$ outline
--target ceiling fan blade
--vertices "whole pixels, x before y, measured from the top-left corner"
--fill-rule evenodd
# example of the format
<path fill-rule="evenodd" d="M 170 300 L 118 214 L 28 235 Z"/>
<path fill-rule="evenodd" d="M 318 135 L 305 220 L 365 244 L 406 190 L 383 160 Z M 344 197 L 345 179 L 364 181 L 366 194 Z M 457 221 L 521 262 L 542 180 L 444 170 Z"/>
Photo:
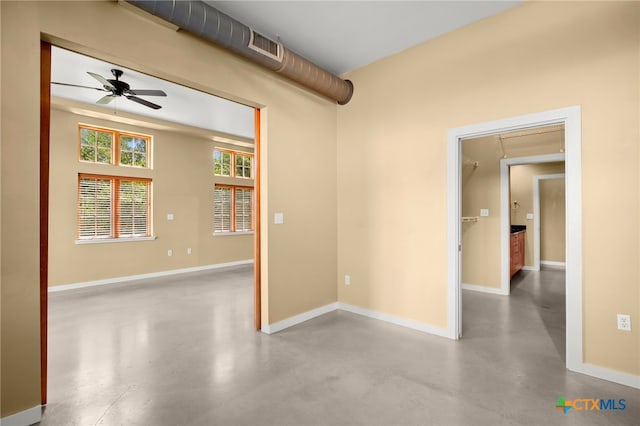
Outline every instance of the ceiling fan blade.
<path fill-rule="evenodd" d="M 128 90 L 128 91 L 131 95 L 146 96 L 167 96 L 167 95 L 164 91 L 160 90 Z"/>
<path fill-rule="evenodd" d="M 100 82 L 104 87 L 111 90 L 115 90 L 116 88 L 107 80 L 103 77 L 98 74 L 90 72 L 86 72 Z"/>
<path fill-rule="evenodd" d="M 112 100 L 116 98 L 116 96 L 111 94 L 110 95 L 106 95 L 97 101 L 96 100 L 96 104 L 107 104 L 111 102 Z"/>
<path fill-rule="evenodd" d="M 51 82 L 51 84 L 53 84 L 65 86 L 83 88 L 91 89 L 95 90 L 108 92 L 109 90 L 104 89 L 102 88 L 98 88 L 87 86 L 72 84 L 68 83 L 56 82 Z"/>
<path fill-rule="evenodd" d="M 133 101 L 153 109 L 158 109 L 162 108 L 161 106 L 135 96 L 126 96 L 126 98 Z"/>

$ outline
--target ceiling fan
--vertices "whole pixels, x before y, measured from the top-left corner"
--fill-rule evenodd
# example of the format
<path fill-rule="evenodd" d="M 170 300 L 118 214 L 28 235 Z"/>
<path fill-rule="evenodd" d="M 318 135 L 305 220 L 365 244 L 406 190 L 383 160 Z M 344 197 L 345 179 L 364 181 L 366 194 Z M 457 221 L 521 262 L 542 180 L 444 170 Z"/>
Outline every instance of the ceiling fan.
<path fill-rule="evenodd" d="M 162 108 L 161 106 L 138 97 L 139 96 L 167 96 L 165 92 L 161 90 L 135 90 L 131 89 L 129 84 L 118 79 L 123 75 L 123 71 L 119 69 L 110 69 L 115 79 L 106 79 L 100 75 L 92 72 L 86 72 L 100 82 L 103 87 L 99 88 L 74 84 L 57 82 L 52 82 L 52 84 L 75 87 L 86 88 L 110 93 L 99 99 L 96 104 L 108 104 L 117 97 L 123 96 L 132 101 L 156 110 Z"/>

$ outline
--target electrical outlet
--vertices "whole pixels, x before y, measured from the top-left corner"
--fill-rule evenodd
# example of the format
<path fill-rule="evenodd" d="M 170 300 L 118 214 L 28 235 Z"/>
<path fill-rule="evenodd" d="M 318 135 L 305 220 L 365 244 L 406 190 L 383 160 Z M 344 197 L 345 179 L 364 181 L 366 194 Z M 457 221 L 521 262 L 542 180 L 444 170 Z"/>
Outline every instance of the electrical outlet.
<path fill-rule="evenodd" d="M 488 217 L 489 215 L 489 209 L 480 209 L 480 216 L 483 217 Z"/>
<path fill-rule="evenodd" d="M 350 279 L 350 275 L 345 275 L 344 278 L 344 284 L 346 285 L 350 285 L 351 281 Z"/>
<path fill-rule="evenodd" d="M 630 315 L 621 314 L 617 314 L 617 326 L 618 330 L 629 331 L 631 331 L 631 320 Z"/>
<path fill-rule="evenodd" d="M 173 252 L 172 249 L 169 249 L 167 253 L 167 254 L 169 257 L 173 256 Z"/>
<path fill-rule="evenodd" d="M 190 255 L 192 254 L 192 250 L 191 248 L 187 248 L 187 254 Z"/>

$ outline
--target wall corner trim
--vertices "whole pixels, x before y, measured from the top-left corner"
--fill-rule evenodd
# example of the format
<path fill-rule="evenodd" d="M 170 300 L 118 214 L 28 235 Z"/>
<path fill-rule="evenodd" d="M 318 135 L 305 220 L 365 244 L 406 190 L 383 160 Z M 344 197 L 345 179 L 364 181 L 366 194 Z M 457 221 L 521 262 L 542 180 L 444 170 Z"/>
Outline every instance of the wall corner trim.
<path fill-rule="evenodd" d="M 306 321 L 336 310 L 341 310 L 390 323 L 415 330 L 435 335 L 442 337 L 451 338 L 447 329 L 437 327 L 376 311 L 340 302 L 335 302 L 302 313 L 272 324 L 266 324 L 262 326 L 261 331 L 267 334 L 273 334 Z"/>
<path fill-rule="evenodd" d="M 27 426 L 32 425 L 41 421 L 42 417 L 42 405 L 38 405 L 23 411 L 5 417 L 0 420 L 0 426 Z"/>
<path fill-rule="evenodd" d="M 118 283 L 137 280 L 160 277 L 207 270 L 227 268 L 253 264 L 254 260 L 252 258 L 247 260 L 243 260 L 230 262 L 178 269 L 142 274 L 141 274 L 84 282 L 49 287 L 48 293 L 70 290 Z"/>
<path fill-rule="evenodd" d="M 501 295 L 509 295 L 509 293 L 505 291 L 501 288 L 488 287 L 479 285 L 462 283 L 461 286 L 463 290 L 468 290 L 472 291 L 492 294 Z"/>
<path fill-rule="evenodd" d="M 338 307 L 337 301 L 329 304 L 307 311 L 272 324 L 265 324 L 261 326 L 261 331 L 267 334 L 273 334 L 293 326 L 317 317 L 336 310 Z"/>
<path fill-rule="evenodd" d="M 451 337 L 447 329 L 438 327 L 391 315 L 377 311 L 375 311 L 344 303 L 338 301 L 338 309 L 375 319 L 380 320 L 397 325 L 419 331 L 435 335 L 442 337 L 451 338 Z"/>

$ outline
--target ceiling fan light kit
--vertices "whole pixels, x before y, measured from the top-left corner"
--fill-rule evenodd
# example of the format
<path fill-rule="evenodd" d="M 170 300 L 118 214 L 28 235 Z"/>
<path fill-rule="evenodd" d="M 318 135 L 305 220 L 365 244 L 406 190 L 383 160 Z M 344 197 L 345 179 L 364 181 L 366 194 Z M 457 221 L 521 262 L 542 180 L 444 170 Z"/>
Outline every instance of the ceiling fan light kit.
<path fill-rule="evenodd" d="M 97 80 L 103 87 L 99 88 L 89 86 L 85 86 L 68 83 L 56 82 L 52 82 L 52 84 L 91 89 L 110 93 L 99 99 L 96 103 L 104 105 L 109 103 L 118 97 L 124 96 L 127 99 L 156 110 L 162 108 L 162 106 L 151 102 L 141 98 L 138 96 L 167 96 L 165 92 L 161 90 L 149 90 L 145 89 L 139 90 L 135 90 L 131 89 L 129 84 L 119 79 L 124 74 L 121 69 L 110 69 L 115 79 L 107 79 L 96 73 L 86 72 L 91 76 Z"/>

